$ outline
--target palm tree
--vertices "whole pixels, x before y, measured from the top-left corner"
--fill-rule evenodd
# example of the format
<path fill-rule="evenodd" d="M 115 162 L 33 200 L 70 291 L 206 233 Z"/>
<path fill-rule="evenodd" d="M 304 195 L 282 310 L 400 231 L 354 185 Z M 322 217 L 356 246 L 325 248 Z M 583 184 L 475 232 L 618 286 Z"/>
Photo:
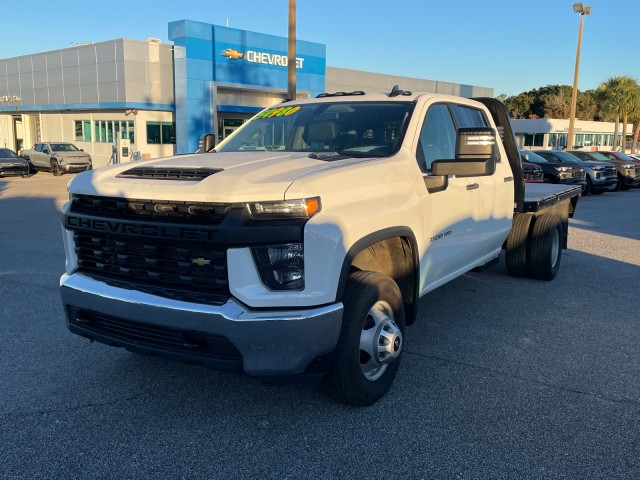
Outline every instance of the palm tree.
<path fill-rule="evenodd" d="M 629 115 L 633 113 L 640 108 L 640 86 L 636 80 L 629 76 L 612 77 L 598 87 L 598 96 L 600 100 L 600 107 L 602 115 L 606 118 L 615 118 L 615 127 L 613 148 L 617 148 L 618 132 L 618 128 L 620 117 L 623 119 L 622 150 L 624 153 L 626 145 L 626 133 Z"/>

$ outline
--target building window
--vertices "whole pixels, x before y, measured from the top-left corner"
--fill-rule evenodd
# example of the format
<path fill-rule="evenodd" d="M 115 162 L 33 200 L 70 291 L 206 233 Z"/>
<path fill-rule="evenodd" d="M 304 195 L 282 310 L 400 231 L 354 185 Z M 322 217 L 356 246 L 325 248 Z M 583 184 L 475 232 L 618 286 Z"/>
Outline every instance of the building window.
<path fill-rule="evenodd" d="M 175 131 L 175 123 L 171 122 L 147 122 L 147 144 L 176 144 Z"/>
<path fill-rule="evenodd" d="M 75 140 L 80 141 L 91 142 L 91 122 L 89 121 L 76 120 L 74 123 L 75 135 Z"/>
<path fill-rule="evenodd" d="M 553 133 L 549 135 L 549 142 L 548 146 L 549 146 L 555 149 L 561 149 L 567 145 L 568 134 L 564 133 Z"/>
<path fill-rule="evenodd" d="M 544 145 L 544 134 L 524 134 L 524 146 L 529 146 L 529 147 L 533 146 L 540 147 Z"/>
<path fill-rule="evenodd" d="M 113 143 L 118 138 L 126 139 L 127 137 L 133 144 L 135 139 L 134 132 L 134 121 L 129 121 L 108 120 L 106 121 L 94 121 L 95 142 L 100 142 Z M 85 136 L 89 131 L 89 142 L 90 140 L 90 122 L 86 121 L 85 123 Z M 76 123 L 76 140 L 78 132 L 77 121 Z"/>

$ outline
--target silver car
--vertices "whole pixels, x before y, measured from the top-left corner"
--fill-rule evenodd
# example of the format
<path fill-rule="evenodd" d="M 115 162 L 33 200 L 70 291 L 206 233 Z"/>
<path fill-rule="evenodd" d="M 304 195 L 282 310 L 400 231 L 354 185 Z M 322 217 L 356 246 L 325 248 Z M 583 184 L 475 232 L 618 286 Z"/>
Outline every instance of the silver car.
<path fill-rule="evenodd" d="M 51 171 L 54 176 L 59 176 L 65 173 L 80 172 L 92 169 L 92 161 L 90 155 L 82 150 L 77 148 L 74 144 L 66 142 L 45 142 L 43 143 L 36 143 L 32 149 L 22 151 L 21 156 L 31 163 L 34 168 L 38 170 L 43 169 Z"/>

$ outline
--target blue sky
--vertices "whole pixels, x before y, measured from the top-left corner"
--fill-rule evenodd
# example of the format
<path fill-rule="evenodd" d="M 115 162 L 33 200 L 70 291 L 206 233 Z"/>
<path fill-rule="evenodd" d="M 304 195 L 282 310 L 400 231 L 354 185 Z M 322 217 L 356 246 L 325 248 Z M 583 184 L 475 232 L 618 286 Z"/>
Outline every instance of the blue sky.
<path fill-rule="evenodd" d="M 297 0 L 297 38 L 327 44 L 327 65 L 391 74 L 491 87 L 497 95 L 503 93 L 511 95 L 549 84 L 572 84 L 579 22 L 579 16 L 573 13 L 572 0 L 444 0 L 440 1 L 424 0 L 365 1 L 349 0 Z M 115 0 L 100 2 L 21 0 L 3 6 L 3 24 L 0 45 L 0 59 L 68 47 L 73 43 L 96 42 L 119 38 L 144 39 L 157 36 L 167 43 L 167 26 L 170 21 L 187 19 L 222 25 L 286 37 L 288 0 L 184 1 Z M 585 18 L 579 84 L 580 90 L 594 88 L 613 75 L 629 75 L 640 80 L 640 29 L 638 22 L 637 0 L 594 0 L 582 3 L 593 6 L 593 13 Z"/>

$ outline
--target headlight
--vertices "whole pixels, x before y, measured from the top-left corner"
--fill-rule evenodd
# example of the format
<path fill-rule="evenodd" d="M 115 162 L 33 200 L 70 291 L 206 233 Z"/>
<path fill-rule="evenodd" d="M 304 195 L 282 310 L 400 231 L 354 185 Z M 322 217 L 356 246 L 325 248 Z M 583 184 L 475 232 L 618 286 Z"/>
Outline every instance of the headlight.
<path fill-rule="evenodd" d="M 558 166 L 554 167 L 557 171 L 564 172 L 568 171 L 572 168 L 571 167 L 561 166 Z"/>
<path fill-rule="evenodd" d="M 252 251 L 257 268 L 263 283 L 271 290 L 304 290 L 304 252 L 302 243 L 292 243 L 290 244 L 284 244 L 253 248 Z"/>
<path fill-rule="evenodd" d="M 605 169 L 607 167 L 603 166 L 594 166 L 590 167 L 592 170 L 597 171 L 601 171 Z"/>
<path fill-rule="evenodd" d="M 624 164 L 623 167 L 625 169 L 634 169 L 635 167 L 635 165 L 633 164 Z"/>
<path fill-rule="evenodd" d="M 319 196 L 307 199 L 301 199 L 278 201 L 246 203 L 246 207 L 252 219 L 261 220 L 292 218 L 310 218 L 321 210 L 321 205 Z"/>

